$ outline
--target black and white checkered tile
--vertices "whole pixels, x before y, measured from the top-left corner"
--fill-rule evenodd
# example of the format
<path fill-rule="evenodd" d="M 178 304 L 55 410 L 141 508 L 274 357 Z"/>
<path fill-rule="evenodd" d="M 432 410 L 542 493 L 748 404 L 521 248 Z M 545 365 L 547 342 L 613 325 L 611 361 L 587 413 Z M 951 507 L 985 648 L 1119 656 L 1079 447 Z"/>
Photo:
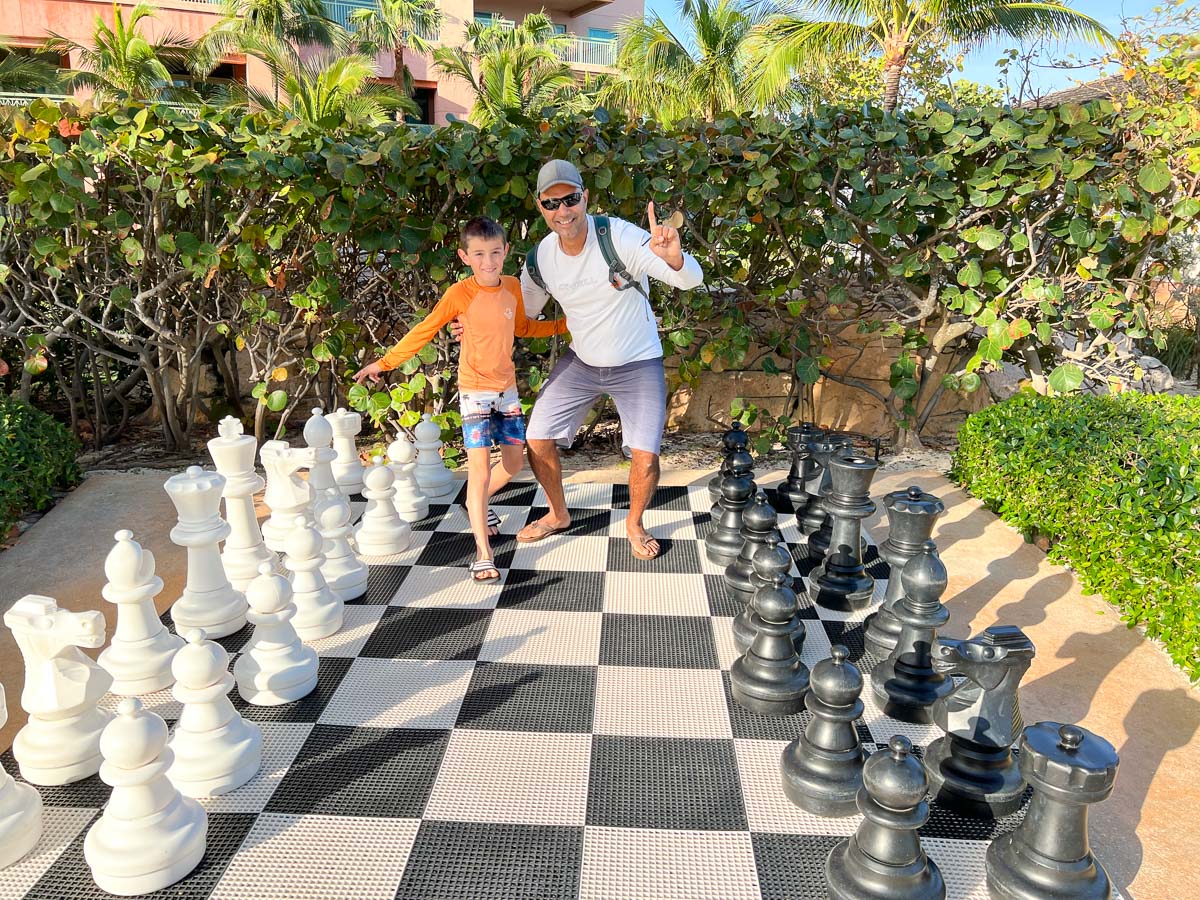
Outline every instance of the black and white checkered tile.
<path fill-rule="evenodd" d="M 458 504 L 434 506 L 404 553 L 373 562 L 366 595 L 347 605 L 343 631 L 315 644 L 320 656 L 319 688 L 307 698 L 281 707 L 251 707 L 232 694 L 238 709 L 263 728 L 265 757 L 260 775 L 236 793 L 204 802 L 210 814 L 208 853 L 197 871 L 159 895 L 174 898 L 380 898 L 489 900 L 493 898 L 790 898 L 822 898 L 825 855 L 860 820 L 813 817 L 789 803 L 779 786 L 778 763 L 783 746 L 802 731 L 808 712 L 785 718 L 758 716 L 732 703 L 728 671 L 736 656 L 731 623 L 740 608 L 704 555 L 702 540 L 711 528 L 706 484 L 660 489 L 645 521 L 665 548 L 654 564 L 634 559 L 623 533 L 629 493 L 623 485 L 567 485 L 573 524 L 568 533 L 531 546 L 515 543 L 515 532 L 545 508 L 545 496 L 533 483 L 511 484 L 493 504 L 504 521 L 494 549 L 503 580 L 491 585 L 472 584 L 464 567 L 474 554 L 465 514 Z M 0 897 L 100 898 L 82 857 L 82 839 L 110 791 L 95 777 L 69 787 L 42 789 L 47 831 L 35 854 L 0 874 Z M 966 821 L 935 805 L 922 837 L 956 898 L 984 898 L 983 861 L 988 839 L 1015 826 L 1020 814 L 999 822 Z M 861 657 L 863 613 L 839 615 L 803 600 L 807 634 L 803 657 L 811 667 L 840 641 Z M 897 723 L 884 716 L 867 685 L 859 731 L 870 749 L 903 732 L 920 748 L 939 734 L 934 728 Z M 813 568 L 792 516 L 779 521 L 801 579 Z M 179 706 L 166 690 L 143 699 L 170 723 L 179 717 Z M 888 569 L 872 546 L 869 556 L 881 596 Z M 234 656 L 250 637 L 247 629 L 221 641 Z"/>

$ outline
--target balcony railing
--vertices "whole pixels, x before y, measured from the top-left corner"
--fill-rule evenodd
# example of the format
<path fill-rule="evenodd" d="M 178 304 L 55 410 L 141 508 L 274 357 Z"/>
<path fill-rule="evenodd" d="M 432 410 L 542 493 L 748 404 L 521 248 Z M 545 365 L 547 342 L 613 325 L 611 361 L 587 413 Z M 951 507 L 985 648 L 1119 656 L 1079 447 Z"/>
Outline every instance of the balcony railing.
<path fill-rule="evenodd" d="M 324 0 L 324 5 L 329 18 L 346 28 L 350 28 L 350 17 L 358 9 L 378 9 L 378 3 L 374 0 Z M 437 41 L 439 37 L 436 33 L 432 34 L 420 33 L 426 41 Z"/>
<path fill-rule="evenodd" d="M 562 59 L 569 64 L 599 66 L 611 66 L 615 65 L 616 50 L 617 46 L 615 41 L 575 38 L 559 54 Z"/>
<path fill-rule="evenodd" d="M 53 102 L 59 102 L 71 99 L 70 95 L 60 94 L 30 93 L 11 92 L 0 92 L 0 106 L 26 106 L 39 98 Z"/>

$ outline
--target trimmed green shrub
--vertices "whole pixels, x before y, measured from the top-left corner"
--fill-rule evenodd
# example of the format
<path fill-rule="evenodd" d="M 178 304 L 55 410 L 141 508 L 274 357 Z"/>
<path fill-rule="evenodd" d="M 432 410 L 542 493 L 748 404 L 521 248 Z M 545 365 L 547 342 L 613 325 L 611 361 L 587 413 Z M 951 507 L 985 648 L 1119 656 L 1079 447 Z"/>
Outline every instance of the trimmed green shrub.
<path fill-rule="evenodd" d="M 1200 398 L 1141 395 L 1042 397 L 1027 392 L 970 416 L 959 431 L 960 444 L 953 461 L 952 476 L 1004 519 L 1031 537 L 1041 533 L 1051 539 L 1050 557 L 1075 569 L 1085 590 L 1098 593 L 1120 608 L 1124 620 L 1164 643 L 1173 660 L 1193 678 L 1200 677 Z"/>
<path fill-rule="evenodd" d="M 80 476 L 75 457 L 79 449 L 77 441 L 64 426 L 36 408 L 12 398 L 0 396 L 0 519 L 0 535 L 5 534 L 11 526 L 24 512 L 47 507 L 53 499 L 51 491 L 56 487 L 65 487 L 78 482 Z"/>

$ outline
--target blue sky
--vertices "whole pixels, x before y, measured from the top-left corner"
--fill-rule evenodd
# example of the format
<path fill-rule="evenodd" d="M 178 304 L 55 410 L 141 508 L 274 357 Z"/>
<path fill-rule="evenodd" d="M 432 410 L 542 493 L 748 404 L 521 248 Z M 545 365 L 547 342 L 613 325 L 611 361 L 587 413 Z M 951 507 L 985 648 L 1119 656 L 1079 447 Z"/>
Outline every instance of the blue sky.
<path fill-rule="evenodd" d="M 1068 4 L 1093 16 L 1115 33 L 1119 31 L 1122 18 L 1130 18 L 1148 14 L 1162 0 L 1074 0 Z M 959 76 L 994 86 L 997 80 L 996 61 L 1004 50 L 1013 45 L 1010 40 L 1002 39 L 969 54 L 964 63 L 964 72 Z M 1064 70 L 1056 69 L 1040 69 L 1033 72 L 1031 79 L 1036 93 L 1044 93 L 1096 78 L 1097 72 L 1093 69 Z M 1083 43 L 1071 42 L 1054 45 L 1052 53 L 1055 58 L 1063 58 L 1073 54 L 1081 63 L 1097 55 L 1094 49 Z M 646 0 L 646 11 L 657 13 L 673 27 L 677 26 L 678 0 Z"/>

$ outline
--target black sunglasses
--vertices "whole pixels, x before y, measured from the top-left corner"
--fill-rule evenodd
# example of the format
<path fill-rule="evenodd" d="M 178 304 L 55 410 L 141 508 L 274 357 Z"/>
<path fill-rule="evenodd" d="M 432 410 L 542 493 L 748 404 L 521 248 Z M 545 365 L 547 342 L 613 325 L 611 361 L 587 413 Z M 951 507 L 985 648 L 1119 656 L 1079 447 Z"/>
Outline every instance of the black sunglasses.
<path fill-rule="evenodd" d="M 556 211 L 562 204 L 569 208 L 574 207 L 580 203 L 584 192 L 578 191 L 560 198 L 542 199 L 538 201 L 541 207 L 548 211 Z"/>

